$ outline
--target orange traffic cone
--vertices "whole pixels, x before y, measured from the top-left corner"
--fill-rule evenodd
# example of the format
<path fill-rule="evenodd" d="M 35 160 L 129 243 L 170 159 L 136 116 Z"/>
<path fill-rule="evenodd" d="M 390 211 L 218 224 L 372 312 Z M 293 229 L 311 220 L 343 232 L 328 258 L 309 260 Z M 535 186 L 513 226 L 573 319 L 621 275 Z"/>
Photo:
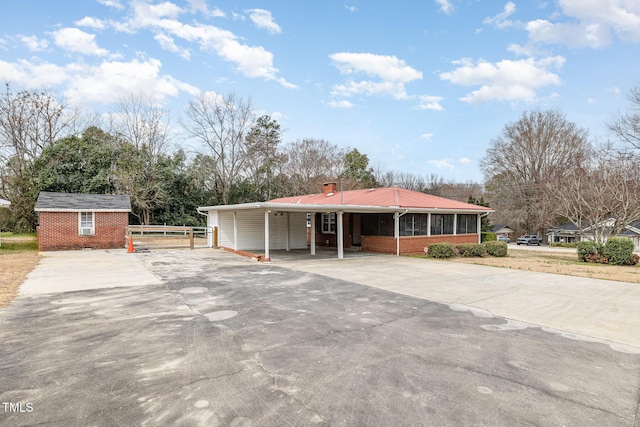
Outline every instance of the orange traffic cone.
<path fill-rule="evenodd" d="M 129 236 L 128 253 L 134 253 L 134 247 L 131 233 Z"/>

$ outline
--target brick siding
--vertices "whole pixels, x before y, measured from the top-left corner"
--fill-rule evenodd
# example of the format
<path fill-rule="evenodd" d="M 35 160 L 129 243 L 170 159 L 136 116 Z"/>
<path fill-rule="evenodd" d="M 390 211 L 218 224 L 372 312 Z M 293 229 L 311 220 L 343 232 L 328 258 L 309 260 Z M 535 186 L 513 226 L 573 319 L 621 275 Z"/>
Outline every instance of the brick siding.
<path fill-rule="evenodd" d="M 126 248 L 126 229 L 128 225 L 128 212 L 94 212 L 95 236 L 80 236 L 78 228 L 78 212 L 39 212 L 38 243 L 40 251 L 71 250 L 77 250 L 85 248 L 100 249 Z"/>
<path fill-rule="evenodd" d="M 424 254 L 424 247 L 436 243 L 442 243 L 447 242 L 452 244 L 473 243 L 478 243 L 479 239 L 478 234 L 464 234 L 462 235 L 449 235 L 427 236 L 404 236 L 400 238 L 400 254 L 404 255 L 413 254 Z M 382 236 L 361 236 L 362 251 L 392 254 L 396 254 L 396 240 L 394 237 Z"/>

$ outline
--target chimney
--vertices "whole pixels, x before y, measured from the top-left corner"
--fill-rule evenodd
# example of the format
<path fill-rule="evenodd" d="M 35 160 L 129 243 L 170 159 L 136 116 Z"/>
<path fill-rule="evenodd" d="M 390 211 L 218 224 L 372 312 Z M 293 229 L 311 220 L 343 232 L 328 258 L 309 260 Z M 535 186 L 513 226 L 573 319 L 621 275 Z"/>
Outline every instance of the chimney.
<path fill-rule="evenodd" d="M 323 194 L 335 193 L 337 188 L 337 183 L 335 182 L 328 182 L 323 184 Z"/>

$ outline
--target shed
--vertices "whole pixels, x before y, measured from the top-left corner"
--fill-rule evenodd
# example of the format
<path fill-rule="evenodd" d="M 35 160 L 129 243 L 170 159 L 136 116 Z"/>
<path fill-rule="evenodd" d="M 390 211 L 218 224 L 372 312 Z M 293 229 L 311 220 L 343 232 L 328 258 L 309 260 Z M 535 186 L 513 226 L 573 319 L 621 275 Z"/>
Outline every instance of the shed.
<path fill-rule="evenodd" d="M 130 197 L 126 195 L 87 194 L 69 193 L 41 192 L 38 197 L 35 208 L 39 218 L 39 225 L 37 230 L 39 250 L 44 251 L 84 249 L 109 249 L 125 247 L 128 222 L 128 215 L 131 210 Z"/>
<path fill-rule="evenodd" d="M 218 228 L 219 242 L 210 242 L 210 246 L 219 246 L 235 251 L 264 252 L 264 259 L 270 259 L 269 250 L 309 249 L 312 256 L 317 246 L 337 248 L 337 258 L 343 258 L 344 248 L 351 248 L 366 251 L 394 254 L 423 253 L 425 247 L 437 242 L 462 243 L 480 243 L 480 218 L 493 210 L 488 208 L 395 187 L 377 188 L 338 192 L 335 183 L 326 183 L 321 193 L 274 199 L 266 202 L 201 207 L 197 210 L 207 214 L 209 226 Z M 307 227 L 311 228 L 309 234 L 310 239 L 307 243 Z"/>

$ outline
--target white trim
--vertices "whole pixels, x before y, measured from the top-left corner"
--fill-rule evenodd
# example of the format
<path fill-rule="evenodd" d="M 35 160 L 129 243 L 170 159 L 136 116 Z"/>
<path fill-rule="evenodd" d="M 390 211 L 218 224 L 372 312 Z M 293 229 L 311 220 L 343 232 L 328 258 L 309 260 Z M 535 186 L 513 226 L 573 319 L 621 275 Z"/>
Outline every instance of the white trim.
<path fill-rule="evenodd" d="M 128 213 L 131 212 L 131 209 L 74 209 L 62 209 L 42 208 L 34 209 L 35 212 L 98 212 L 102 213 L 109 212 L 124 212 Z"/>
<path fill-rule="evenodd" d="M 78 213 L 78 236 L 95 236 L 95 213 L 92 211 L 83 211 Z M 91 227 L 83 227 L 82 214 L 86 214 L 91 213 Z"/>

